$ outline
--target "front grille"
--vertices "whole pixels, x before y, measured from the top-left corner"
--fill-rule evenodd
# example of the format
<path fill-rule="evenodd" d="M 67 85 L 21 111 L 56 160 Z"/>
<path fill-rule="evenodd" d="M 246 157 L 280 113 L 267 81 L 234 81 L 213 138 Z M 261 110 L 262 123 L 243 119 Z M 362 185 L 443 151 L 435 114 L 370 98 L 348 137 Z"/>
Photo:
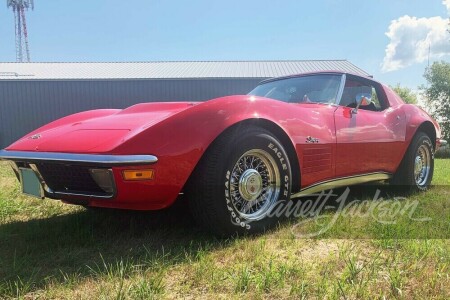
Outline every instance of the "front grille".
<path fill-rule="evenodd" d="M 84 194 L 89 194 L 101 196 L 106 196 L 110 194 L 104 192 L 93 179 L 89 171 L 88 167 L 72 165 L 54 164 L 46 163 L 36 165 L 44 180 L 49 188 L 56 192 Z"/>

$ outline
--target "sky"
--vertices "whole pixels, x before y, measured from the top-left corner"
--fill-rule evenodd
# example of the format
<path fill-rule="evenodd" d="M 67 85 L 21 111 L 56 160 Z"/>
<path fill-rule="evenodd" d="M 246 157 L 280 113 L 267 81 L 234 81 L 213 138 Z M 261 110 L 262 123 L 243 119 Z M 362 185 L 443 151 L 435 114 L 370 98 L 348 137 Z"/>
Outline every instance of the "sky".
<path fill-rule="evenodd" d="M 450 61 L 450 35 L 447 31 L 450 11 L 450 0 L 318 0 L 314 1 L 296 0 L 277 1 L 257 0 L 229 0 L 225 1 L 203 0 L 179 1 L 166 0 L 162 1 L 142 0 L 129 1 L 109 0 L 82 1 L 54 0 L 35 0 L 35 9 L 27 13 L 31 60 L 35 62 L 172 61 L 215 60 L 273 60 L 346 59 L 373 75 L 376 80 L 392 85 L 400 84 L 415 90 L 424 83 L 423 74 L 428 61 L 428 49 L 430 49 L 430 61 L 442 60 Z M 14 20 L 12 11 L 8 10 L 5 3 L 0 9 L 0 61 L 15 61 Z"/>

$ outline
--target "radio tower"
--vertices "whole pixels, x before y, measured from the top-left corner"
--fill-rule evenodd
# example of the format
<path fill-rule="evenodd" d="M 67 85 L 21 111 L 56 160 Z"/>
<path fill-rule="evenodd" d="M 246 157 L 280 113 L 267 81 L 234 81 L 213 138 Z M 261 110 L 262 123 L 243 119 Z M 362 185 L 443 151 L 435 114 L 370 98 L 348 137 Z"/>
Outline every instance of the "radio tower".
<path fill-rule="evenodd" d="M 30 53 L 28 41 L 28 35 L 26 21 L 25 11 L 29 9 L 34 9 L 34 0 L 7 0 L 7 8 L 11 7 L 13 11 L 15 20 L 15 28 L 16 50 L 16 62 L 30 62 Z M 25 52 L 26 56 L 24 59 L 24 53 Z"/>

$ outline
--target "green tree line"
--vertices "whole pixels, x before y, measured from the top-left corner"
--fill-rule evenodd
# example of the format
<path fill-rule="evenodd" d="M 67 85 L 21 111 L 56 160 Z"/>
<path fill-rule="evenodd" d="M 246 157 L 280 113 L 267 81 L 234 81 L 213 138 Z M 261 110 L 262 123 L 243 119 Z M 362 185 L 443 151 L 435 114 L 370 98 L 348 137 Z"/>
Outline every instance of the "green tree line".
<path fill-rule="evenodd" d="M 425 70 L 424 76 L 427 81 L 427 85 L 421 87 L 424 96 L 427 104 L 427 109 L 432 116 L 438 121 L 445 136 L 447 140 L 450 138 L 450 63 L 443 61 L 435 62 Z"/>
<path fill-rule="evenodd" d="M 439 123 L 443 132 L 443 136 L 448 140 L 450 139 L 450 62 L 438 61 L 425 69 L 424 77 L 428 83 L 419 87 L 421 93 L 424 98 L 426 106 L 426 109 Z M 410 89 L 397 84 L 396 86 L 390 86 L 406 103 L 413 104 L 417 104 L 418 100 L 418 95 Z"/>

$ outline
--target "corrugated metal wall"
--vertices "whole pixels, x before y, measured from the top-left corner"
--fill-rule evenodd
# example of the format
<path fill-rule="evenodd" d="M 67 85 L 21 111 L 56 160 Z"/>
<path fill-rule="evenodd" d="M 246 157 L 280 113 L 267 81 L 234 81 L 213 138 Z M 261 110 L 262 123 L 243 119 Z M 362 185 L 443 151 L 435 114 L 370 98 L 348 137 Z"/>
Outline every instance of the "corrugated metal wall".
<path fill-rule="evenodd" d="M 111 80 L 75 81 L 0 81 L 0 150 L 29 132 L 51 121 L 67 115 L 86 110 L 102 108 L 124 108 L 137 103 L 161 101 L 202 101 L 226 95 L 241 94 L 247 94 L 261 79 L 256 78 L 246 79 L 196 79 L 188 80 L 184 79 L 172 80 Z"/>

